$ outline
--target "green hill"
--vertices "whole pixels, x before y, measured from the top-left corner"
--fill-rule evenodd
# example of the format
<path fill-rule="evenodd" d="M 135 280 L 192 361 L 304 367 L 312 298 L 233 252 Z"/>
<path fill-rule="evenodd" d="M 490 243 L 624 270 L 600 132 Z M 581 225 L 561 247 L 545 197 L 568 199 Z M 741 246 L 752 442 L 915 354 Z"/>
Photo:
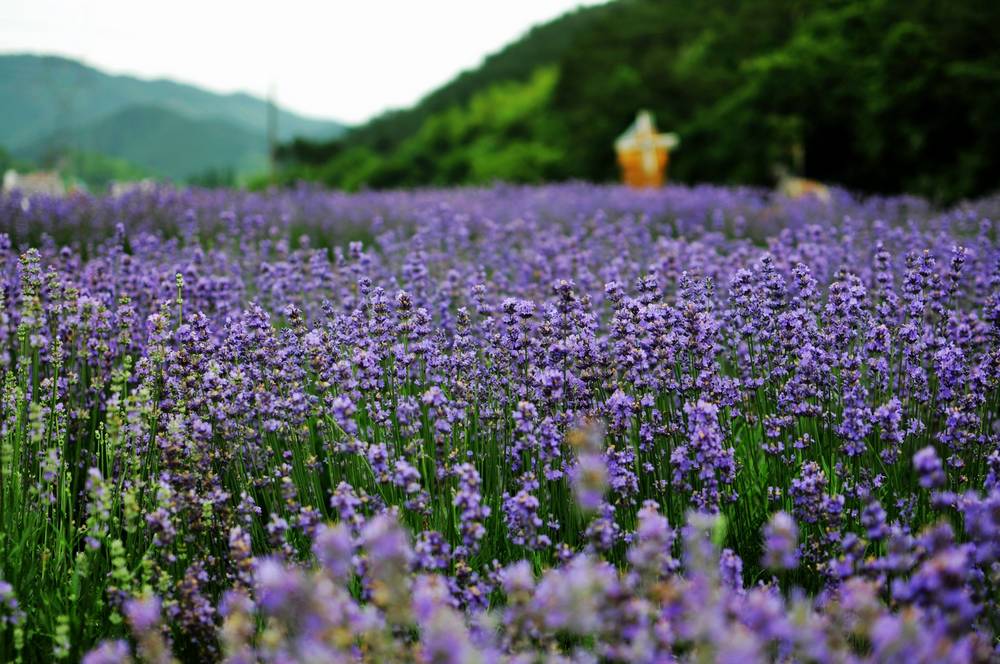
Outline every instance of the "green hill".
<path fill-rule="evenodd" d="M 0 55 L 0 99 L 4 100 L 2 113 L 4 121 L 0 125 L 0 143 L 10 148 L 18 148 L 53 132 L 71 127 L 82 126 L 130 106 L 157 106 L 192 118 L 225 120 L 263 136 L 266 128 L 266 101 L 243 93 L 217 94 L 192 86 L 168 80 L 145 80 L 133 77 L 110 75 L 76 61 L 58 56 Z M 335 122 L 304 117 L 279 108 L 278 117 L 279 138 L 286 141 L 294 137 L 328 138 L 342 132 L 345 126 Z"/>
<path fill-rule="evenodd" d="M 1000 73 L 1000 53 L 987 26 L 1000 25 L 1000 3 L 959 0 L 946 4 L 931 0 L 618 0 L 578 11 L 537 28 L 407 110 L 387 114 L 328 142 L 296 141 L 283 147 L 284 179 L 308 178 L 347 188 L 453 184 L 497 178 L 514 181 L 579 178 L 604 182 L 618 177 L 611 143 L 643 107 L 653 111 L 661 128 L 679 133 L 683 143 L 671 162 L 671 179 L 769 185 L 775 164 L 785 164 L 811 177 L 869 192 L 913 192 L 944 201 L 987 193 L 1000 187 Z M 514 122 L 484 123 L 482 104 L 489 98 L 499 114 L 510 99 L 520 100 L 539 70 L 551 71 L 550 87 Z M 507 155 L 528 154 L 522 169 L 509 157 L 485 158 L 491 149 Z"/>
<path fill-rule="evenodd" d="M 61 132 L 21 149 L 18 154 L 38 162 L 45 162 L 56 146 L 63 151 L 112 155 L 128 162 L 155 176 L 184 179 L 210 171 L 228 169 L 243 173 L 251 173 L 266 167 L 266 147 L 264 137 L 227 121 L 215 119 L 196 120 L 156 106 L 132 106 L 113 113 L 90 124 Z"/>
<path fill-rule="evenodd" d="M 566 151 L 550 142 L 556 130 L 546 114 L 557 79 L 555 67 L 537 69 L 526 82 L 511 81 L 495 84 L 476 94 L 466 104 L 428 115 L 416 131 L 394 144 L 389 151 L 381 152 L 374 146 L 352 141 L 318 146 L 330 156 L 310 164 L 294 161 L 284 164 L 284 180 L 319 180 L 344 188 L 466 184 L 486 184 L 494 180 L 541 182 L 559 177 Z M 292 150 L 304 145 L 300 142 Z"/>
<path fill-rule="evenodd" d="M 409 137 L 432 115 L 467 103 L 477 94 L 497 83 L 515 81 L 524 82 L 540 67 L 557 64 L 570 47 L 577 33 L 602 13 L 602 7 L 576 10 L 545 24 L 533 28 L 523 36 L 500 51 L 485 58 L 479 67 L 461 73 L 453 80 L 430 93 L 412 108 L 387 112 L 351 130 L 350 143 L 380 150 L 393 147 Z"/>
<path fill-rule="evenodd" d="M 64 57 L 0 54 L 0 144 L 16 156 L 35 157 L 54 150 L 107 150 L 110 157 L 125 159 L 150 172 L 184 178 L 210 169 L 223 168 L 239 172 L 261 167 L 266 161 L 267 101 L 245 94 L 217 94 L 189 85 L 166 80 L 144 80 L 128 76 L 113 76 Z M 278 108 L 278 134 L 280 141 L 302 136 L 323 140 L 340 134 L 345 127 L 337 122 L 308 118 Z"/>

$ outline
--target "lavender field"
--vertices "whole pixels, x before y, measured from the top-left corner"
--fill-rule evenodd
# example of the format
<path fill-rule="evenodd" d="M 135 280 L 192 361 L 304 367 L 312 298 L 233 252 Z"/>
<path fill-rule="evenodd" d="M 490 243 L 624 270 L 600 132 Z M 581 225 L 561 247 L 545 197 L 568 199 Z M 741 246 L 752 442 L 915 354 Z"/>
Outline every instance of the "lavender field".
<path fill-rule="evenodd" d="M 939 210 L 916 198 L 785 200 L 760 190 L 707 187 L 638 192 L 615 187 L 568 185 L 345 195 L 304 188 L 264 194 L 166 188 L 111 197 L 0 198 L 0 661 L 169 662 L 968 662 L 1000 661 L 1000 198 Z"/>

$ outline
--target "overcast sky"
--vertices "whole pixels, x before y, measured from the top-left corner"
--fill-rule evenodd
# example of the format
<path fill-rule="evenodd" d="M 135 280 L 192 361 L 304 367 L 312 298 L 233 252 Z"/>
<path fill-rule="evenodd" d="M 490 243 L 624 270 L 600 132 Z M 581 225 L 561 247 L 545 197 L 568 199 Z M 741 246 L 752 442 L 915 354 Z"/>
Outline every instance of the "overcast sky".
<path fill-rule="evenodd" d="M 223 92 L 246 91 L 263 97 L 273 85 L 279 105 L 304 114 L 355 123 L 389 108 L 405 107 L 534 26 L 581 5 L 598 4 L 593 0 L 273 0 L 0 0 L 0 52 L 52 53 L 77 58 L 106 71 L 150 77 L 167 77 Z"/>

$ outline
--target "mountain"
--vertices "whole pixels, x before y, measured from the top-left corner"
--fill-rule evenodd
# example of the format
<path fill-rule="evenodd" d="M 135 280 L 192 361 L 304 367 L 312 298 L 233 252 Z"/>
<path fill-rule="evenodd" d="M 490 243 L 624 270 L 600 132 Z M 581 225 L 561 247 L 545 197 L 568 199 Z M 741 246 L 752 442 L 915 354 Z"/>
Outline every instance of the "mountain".
<path fill-rule="evenodd" d="M 45 146 L 57 148 L 91 146 L 106 146 L 119 151 L 108 154 L 132 160 L 129 155 L 149 160 L 134 163 L 154 172 L 183 178 L 202 171 L 207 163 L 240 171 L 248 165 L 264 165 L 266 156 L 267 101 L 244 93 L 220 94 L 169 80 L 145 80 L 129 76 L 111 75 L 73 60 L 57 56 L 0 55 L 0 143 L 16 155 L 37 155 Z M 325 140 L 340 134 L 345 127 L 337 122 L 305 117 L 279 108 L 276 115 L 279 141 L 300 136 Z M 212 159 L 201 146 L 214 146 L 221 151 Z M 192 148 L 189 159 L 177 147 Z M 169 156 L 171 149 L 179 154 Z"/>
<path fill-rule="evenodd" d="M 141 167 L 156 176 L 183 179 L 208 172 L 227 169 L 242 173 L 250 173 L 266 168 L 266 145 L 262 136 L 232 122 L 219 119 L 193 119 L 179 113 L 156 106 L 129 106 L 85 125 L 56 133 L 21 148 L 18 153 L 37 162 L 45 160 L 55 145 L 76 152 L 111 155 Z"/>
<path fill-rule="evenodd" d="M 613 0 L 605 4 L 581 9 L 539 27 L 409 108 L 380 116 L 331 141 L 295 140 L 281 148 L 282 180 L 313 179 L 341 188 L 443 185 L 499 179 L 520 182 L 568 179 L 612 181 L 619 177 L 612 142 L 642 108 L 653 112 L 662 130 L 678 132 L 682 146 L 670 159 L 670 178 L 675 181 L 769 185 L 776 165 L 785 165 L 805 176 L 872 193 L 915 193 L 943 202 L 987 194 L 1000 186 L 1000 52 L 985 25 L 1000 25 L 1000 3 L 879 0 Z M 521 163 L 511 155 L 530 155 Z"/>

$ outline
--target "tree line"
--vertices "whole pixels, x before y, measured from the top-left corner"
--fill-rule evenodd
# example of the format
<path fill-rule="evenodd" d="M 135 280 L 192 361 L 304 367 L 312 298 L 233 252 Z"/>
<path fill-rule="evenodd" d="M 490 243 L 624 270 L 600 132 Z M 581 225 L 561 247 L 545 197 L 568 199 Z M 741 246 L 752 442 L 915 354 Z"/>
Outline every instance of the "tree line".
<path fill-rule="evenodd" d="M 653 111 L 661 128 L 679 133 L 683 144 L 670 165 L 674 181 L 769 185 L 776 165 L 783 165 L 803 175 L 865 192 L 920 194 L 944 203 L 1000 189 L 1000 54 L 991 26 L 1000 25 L 1000 4 L 973 0 L 851 0 L 619 0 L 577 11 L 538 28 L 409 109 L 385 114 L 328 143 L 296 141 L 279 148 L 279 181 L 309 179 L 348 189 L 484 183 L 489 181 L 536 182 L 576 179 L 607 182 L 618 177 L 611 143 L 642 107 Z"/>

